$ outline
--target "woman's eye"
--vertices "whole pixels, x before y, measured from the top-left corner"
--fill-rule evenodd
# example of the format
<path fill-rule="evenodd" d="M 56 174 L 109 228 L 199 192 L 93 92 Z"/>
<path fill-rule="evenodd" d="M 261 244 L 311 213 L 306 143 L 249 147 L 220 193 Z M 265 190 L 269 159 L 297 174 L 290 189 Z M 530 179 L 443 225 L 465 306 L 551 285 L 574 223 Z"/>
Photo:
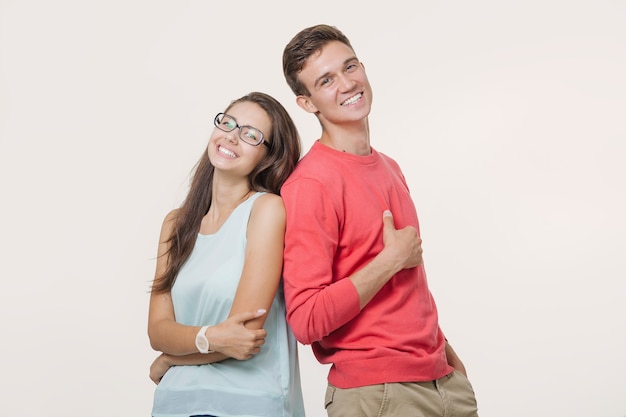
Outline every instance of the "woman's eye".
<path fill-rule="evenodd" d="M 259 135 L 258 134 L 257 132 L 252 129 L 251 129 L 246 132 L 246 136 L 251 139 L 255 141 L 258 140 Z"/>

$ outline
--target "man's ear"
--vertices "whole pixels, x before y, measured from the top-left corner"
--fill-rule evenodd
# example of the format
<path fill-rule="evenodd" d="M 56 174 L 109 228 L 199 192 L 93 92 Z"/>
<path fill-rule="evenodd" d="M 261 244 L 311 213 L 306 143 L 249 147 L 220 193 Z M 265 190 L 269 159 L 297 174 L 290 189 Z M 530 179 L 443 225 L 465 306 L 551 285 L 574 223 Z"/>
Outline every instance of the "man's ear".
<path fill-rule="evenodd" d="M 304 95 L 300 95 L 296 97 L 296 102 L 298 106 L 307 112 L 312 113 L 317 113 L 318 111 L 315 105 L 311 102 L 310 97 Z"/>

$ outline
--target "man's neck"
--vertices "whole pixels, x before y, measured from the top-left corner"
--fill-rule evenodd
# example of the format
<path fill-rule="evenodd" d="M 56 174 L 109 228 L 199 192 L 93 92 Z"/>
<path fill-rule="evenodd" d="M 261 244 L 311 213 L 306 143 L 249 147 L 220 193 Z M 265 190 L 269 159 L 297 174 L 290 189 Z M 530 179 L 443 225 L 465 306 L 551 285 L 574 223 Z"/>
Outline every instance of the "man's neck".
<path fill-rule="evenodd" d="M 339 125 L 323 126 L 323 130 L 319 142 L 324 145 L 336 150 L 361 156 L 370 155 L 371 151 L 369 133 L 369 126 L 366 119 L 362 123 L 347 125 Z"/>

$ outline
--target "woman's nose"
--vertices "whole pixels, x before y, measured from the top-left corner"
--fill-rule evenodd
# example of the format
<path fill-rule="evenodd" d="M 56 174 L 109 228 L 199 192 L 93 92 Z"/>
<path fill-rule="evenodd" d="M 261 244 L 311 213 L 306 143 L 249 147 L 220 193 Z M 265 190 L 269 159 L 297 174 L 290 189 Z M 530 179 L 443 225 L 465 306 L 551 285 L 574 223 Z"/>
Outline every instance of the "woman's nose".
<path fill-rule="evenodd" d="M 235 128 L 235 129 L 231 131 L 226 133 L 226 139 L 231 142 L 236 144 L 239 138 L 238 135 L 239 131 L 238 128 Z"/>

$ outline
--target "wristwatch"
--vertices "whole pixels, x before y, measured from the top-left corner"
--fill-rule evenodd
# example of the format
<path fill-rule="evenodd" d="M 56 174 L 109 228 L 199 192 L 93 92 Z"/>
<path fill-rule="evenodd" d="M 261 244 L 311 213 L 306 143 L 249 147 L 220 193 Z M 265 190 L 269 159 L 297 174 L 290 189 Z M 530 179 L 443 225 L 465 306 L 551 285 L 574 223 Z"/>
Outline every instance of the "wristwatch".
<path fill-rule="evenodd" d="M 210 348 L 209 342 L 206 336 L 206 331 L 209 326 L 203 326 L 196 335 L 195 342 L 196 347 L 200 353 L 206 354 L 210 353 L 209 346 Z"/>

